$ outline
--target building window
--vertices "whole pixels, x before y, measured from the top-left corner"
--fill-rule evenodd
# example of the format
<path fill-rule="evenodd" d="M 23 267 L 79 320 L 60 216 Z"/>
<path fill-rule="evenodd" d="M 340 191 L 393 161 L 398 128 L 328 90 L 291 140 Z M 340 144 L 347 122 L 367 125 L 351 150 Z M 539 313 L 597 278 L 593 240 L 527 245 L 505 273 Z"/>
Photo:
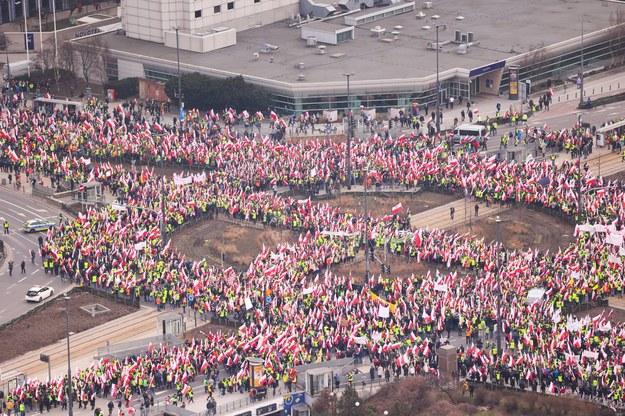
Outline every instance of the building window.
<path fill-rule="evenodd" d="M 260 0 L 254 0 L 254 3 L 259 3 L 262 1 Z"/>
<path fill-rule="evenodd" d="M 227 5 L 227 9 L 229 10 L 233 10 L 234 8 L 234 2 L 228 2 Z"/>
<path fill-rule="evenodd" d="M 196 10 L 195 13 L 195 18 L 201 18 L 202 16 L 202 10 L 200 9 L 201 10 Z"/>
<path fill-rule="evenodd" d="M 215 6 L 214 7 L 214 14 L 217 14 L 221 12 L 221 6 L 219 5 Z"/>

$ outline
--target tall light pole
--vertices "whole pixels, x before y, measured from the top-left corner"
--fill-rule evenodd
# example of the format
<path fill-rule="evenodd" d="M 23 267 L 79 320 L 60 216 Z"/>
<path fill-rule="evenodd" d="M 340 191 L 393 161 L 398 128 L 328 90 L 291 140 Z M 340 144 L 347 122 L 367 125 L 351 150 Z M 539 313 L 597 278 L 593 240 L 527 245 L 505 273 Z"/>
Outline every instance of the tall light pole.
<path fill-rule="evenodd" d="M 436 132 L 440 134 L 440 90 L 439 67 L 439 29 L 440 25 L 436 25 L 436 85 L 436 112 L 435 116 L 436 126 Z"/>
<path fill-rule="evenodd" d="M 55 7 L 56 0 L 49 0 L 52 2 L 53 22 L 54 38 L 54 42 L 55 52 L 54 50 L 55 58 L 55 78 L 58 83 L 59 78 L 58 69 L 59 65 L 58 56 L 58 45 L 57 32 L 56 9 L 56 5 Z"/>
<path fill-rule="evenodd" d="M 167 242 L 166 225 L 166 204 L 165 197 L 166 199 L 165 183 L 165 179 L 164 175 L 161 179 L 161 225 L 160 229 L 161 233 L 162 247 L 166 247 L 165 246 Z"/>
<path fill-rule="evenodd" d="M 347 187 L 349 189 L 351 189 L 352 176 L 351 169 L 351 143 L 353 132 L 352 127 L 353 119 L 353 115 L 351 109 L 350 81 L 350 77 L 355 74 L 351 73 L 346 73 L 342 74 L 346 77 L 347 95 L 347 102 L 346 109 L 348 116 L 347 148 L 346 153 L 346 165 Z"/>
<path fill-rule="evenodd" d="M 27 60 L 27 70 L 28 76 L 30 79 L 30 59 L 29 42 L 28 29 L 27 22 L 26 1 L 22 0 L 23 13 L 24 17 L 24 31 L 25 41 Z"/>
<path fill-rule="evenodd" d="M 367 202 L 368 176 L 369 174 L 367 165 L 365 167 L 364 184 L 364 214 L 365 226 L 364 230 L 365 234 L 364 236 L 365 244 L 365 281 L 368 281 L 369 265 L 369 250 L 368 227 L 368 211 Z"/>
<path fill-rule="evenodd" d="M 583 28 L 584 15 L 582 15 L 581 20 L 581 50 L 580 57 L 581 55 L 580 64 L 580 108 L 583 104 L 584 94 L 584 26 Z"/>
<path fill-rule="evenodd" d="M 38 16 L 39 31 L 40 45 L 40 50 L 43 51 L 43 34 L 42 29 L 41 10 L 41 0 L 37 0 Z"/>
<path fill-rule="evenodd" d="M 179 110 L 179 118 L 181 118 L 183 107 L 184 109 L 184 104 L 182 99 L 181 84 L 180 60 L 179 35 L 179 29 L 177 26 L 175 30 L 176 32 L 176 39 L 177 61 L 177 66 L 178 88 Z M 182 123 L 182 120 L 179 121 Z"/>
<path fill-rule="evenodd" d="M 64 298 L 66 311 L 66 328 L 67 350 L 67 396 L 68 412 L 68 416 L 73 416 L 73 402 L 72 379 L 71 365 L 70 346 L 70 342 L 69 319 L 69 301 L 71 298 L 65 294 Z"/>
<path fill-rule="evenodd" d="M 501 320 L 501 308 L 503 291 L 502 290 L 502 286 L 501 271 L 507 261 L 507 252 L 504 247 L 504 249 L 502 253 L 497 252 L 497 256 L 496 258 L 497 262 L 496 266 L 497 274 L 498 291 L 497 296 L 497 309 L 496 313 L 497 325 L 497 332 L 496 337 L 497 353 L 500 357 L 502 353 L 501 348 L 501 334 L 503 326 Z M 504 246 L 502 241 L 501 243 L 500 230 L 500 225 L 503 221 L 498 214 L 495 221 L 496 223 L 496 238 L 499 243 L 500 241 L 503 249 Z M 500 264 L 500 254 L 503 255 L 503 260 Z"/>

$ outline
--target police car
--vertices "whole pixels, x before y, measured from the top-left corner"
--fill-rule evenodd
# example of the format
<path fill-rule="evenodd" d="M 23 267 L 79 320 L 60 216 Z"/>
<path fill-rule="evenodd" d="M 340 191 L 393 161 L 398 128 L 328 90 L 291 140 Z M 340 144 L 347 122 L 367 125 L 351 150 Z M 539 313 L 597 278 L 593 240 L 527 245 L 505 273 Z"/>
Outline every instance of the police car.
<path fill-rule="evenodd" d="M 34 219 L 27 221 L 23 224 L 22 229 L 24 232 L 29 233 L 37 232 L 46 231 L 56 225 L 56 221 L 49 219 Z"/>
<path fill-rule="evenodd" d="M 25 299 L 28 302 L 40 302 L 48 298 L 54 294 L 54 289 L 50 287 L 44 286 L 32 286 L 27 292 Z"/>

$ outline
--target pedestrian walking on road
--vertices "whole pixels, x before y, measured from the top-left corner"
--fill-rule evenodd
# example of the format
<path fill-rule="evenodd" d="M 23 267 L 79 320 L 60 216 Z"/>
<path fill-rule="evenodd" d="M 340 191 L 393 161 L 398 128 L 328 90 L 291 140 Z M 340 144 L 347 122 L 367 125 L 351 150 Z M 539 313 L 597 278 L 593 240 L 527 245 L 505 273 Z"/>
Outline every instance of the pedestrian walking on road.
<path fill-rule="evenodd" d="M 475 217 L 478 217 L 479 210 L 479 206 L 477 203 L 474 208 L 475 213 Z"/>
<path fill-rule="evenodd" d="M 454 218 L 455 212 L 455 207 L 450 207 L 450 218 L 453 222 Z"/>
<path fill-rule="evenodd" d="M 9 233 L 9 223 L 6 219 L 3 224 L 4 232 L 5 235 L 8 235 Z"/>
<path fill-rule="evenodd" d="M 13 268 L 14 264 L 12 260 L 8 262 L 8 266 L 9 276 L 12 276 Z"/>
<path fill-rule="evenodd" d="M 34 250 L 32 249 L 30 249 L 31 263 L 31 264 L 35 264 L 35 258 L 36 254 Z"/>
<path fill-rule="evenodd" d="M 21 273 L 24 274 L 26 273 L 26 262 L 23 260 L 22 259 L 21 266 Z"/>

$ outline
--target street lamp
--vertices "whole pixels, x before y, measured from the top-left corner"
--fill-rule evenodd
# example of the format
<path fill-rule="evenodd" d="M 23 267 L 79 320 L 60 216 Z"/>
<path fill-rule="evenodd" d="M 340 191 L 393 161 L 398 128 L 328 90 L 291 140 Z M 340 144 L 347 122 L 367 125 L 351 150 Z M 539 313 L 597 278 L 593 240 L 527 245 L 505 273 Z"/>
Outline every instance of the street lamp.
<path fill-rule="evenodd" d="M 435 25 L 436 31 L 436 112 L 435 116 L 436 126 L 436 132 L 440 134 L 440 90 L 439 67 L 439 29 L 442 25 Z"/>
<path fill-rule="evenodd" d="M 507 261 L 507 252 L 504 247 L 503 254 L 503 260 L 500 265 L 500 254 L 501 253 L 497 252 L 497 281 L 498 285 L 497 302 L 497 336 L 496 340 L 497 348 L 497 354 L 501 355 L 501 332 L 503 326 L 501 320 L 501 309 L 502 297 L 503 293 L 502 288 L 501 270 L 504 266 Z M 502 241 L 501 240 L 500 233 L 500 225 L 503 221 L 498 214 L 495 219 L 496 225 L 496 237 L 498 242 Z M 501 242 L 502 246 L 503 248 L 503 242 Z"/>
<path fill-rule="evenodd" d="M 68 412 L 68 416 L 73 416 L 73 402 L 72 379 L 71 365 L 70 346 L 70 342 L 69 319 L 69 302 L 71 298 L 66 295 L 64 297 L 66 313 L 66 329 L 67 351 L 67 380 L 68 378 L 67 387 L 67 394 Z"/>
<path fill-rule="evenodd" d="M 356 409 L 357 408 L 360 406 L 360 402 L 358 401 L 356 401 L 354 405 L 355 405 Z"/>
<path fill-rule="evenodd" d="M 583 24 L 584 14 L 581 17 L 581 50 L 580 57 L 581 55 L 580 64 L 580 109 L 583 105 L 584 93 L 584 29 Z"/>
<path fill-rule="evenodd" d="M 347 188 L 351 190 L 351 181 L 352 177 L 351 170 L 351 143 L 353 132 L 352 128 L 353 116 L 351 109 L 350 84 L 350 77 L 354 75 L 354 73 L 346 73 L 342 74 L 346 77 L 347 97 L 347 102 L 346 109 L 348 113 L 348 122 L 347 143 L 346 168 L 347 184 Z"/>
<path fill-rule="evenodd" d="M 388 416 L 389 414 L 390 413 L 386 410 L 384 410 L 383 414 L 384 416 Z"/>
<path fill-rule="evenodd" d="M 175 28 L 176 36 L 176 42 L 177 62 L 177 66 L 178 88 L 179 111 L 178 117 L 181 118 L 183 107 L 184 109 L 184 104 L 182 100 L 181 83 L 180 60 L 179 36 L 179 28 L 177 27 Z M 179 121 L 182 123 L 182 120 Z"/>

